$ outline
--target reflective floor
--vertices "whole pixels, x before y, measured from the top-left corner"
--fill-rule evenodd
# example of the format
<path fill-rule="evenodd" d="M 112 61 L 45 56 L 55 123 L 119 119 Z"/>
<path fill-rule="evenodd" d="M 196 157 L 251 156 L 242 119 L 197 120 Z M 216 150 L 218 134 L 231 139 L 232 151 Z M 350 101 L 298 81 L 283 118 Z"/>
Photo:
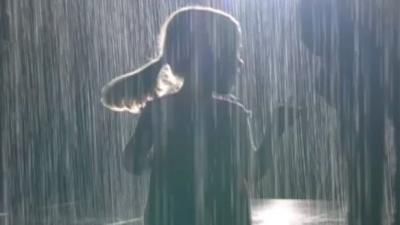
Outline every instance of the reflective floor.
<path fill-rule="evenodd" d="M 301 225 L 305 224 L 310 225 L 338 225 L 345 224 L 345 214 L 342 208 L 331 202 L 325 201 L 297 200 L 254 200 L 253 205 L 252 214 L 253 225 Z"/>
<path fill-rule="evenodd" d="M 343 208 L 334 203 L 326 201 L 308 200 L 293 200 L 289 199 L 285 200 L 281 199 L 268 200 L 260 199 L 256 199 L 252 201 L 252 220 L 254 225 L 333 225 L 345 225 L 345 215 Z M 141 218 L 120 219 L 119 221 L 103 222 L 107 220 L 103 218 L 82 218 L 77 221 L 69 221 L 65 219 L 58 218 L 53 220 L 54 224 L 87 225 L 142 225 L 143 223 Z M 7 213 L 0 213 L 0 225 L 7 224 Z M 31 221 L 33 222 L 28 224 L 49 224 L 50 220 L 45 223 L 41 223 L 40 221 Z"/>

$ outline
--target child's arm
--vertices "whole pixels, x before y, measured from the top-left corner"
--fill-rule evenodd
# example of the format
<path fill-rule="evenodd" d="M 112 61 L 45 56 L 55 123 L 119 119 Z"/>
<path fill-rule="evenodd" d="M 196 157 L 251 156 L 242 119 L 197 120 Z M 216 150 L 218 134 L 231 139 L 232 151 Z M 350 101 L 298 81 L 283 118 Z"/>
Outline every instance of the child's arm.
<path fill-rule="evenodd" d="M 240 133 L 240 140 L 241 144 L 240 149 L 241 155 L 242 153 L 241 159 L 245 162 L 243 166 L 244 166 L 244 170 L 246 179 L 248 183 L 252 183 L 252 181 L 254 177 L 254 169 L 253 160 L 255 156 L 256 152 L 256 148 L 254 144 L 250 120 L 250 115 L 246 113 L 246 118 L 242 120 L 239 131 Z"/>
<path fill-rule="evenodd" d="M 124 166 L 127 171 L 136 175 L 140 175 L 146 168 L 149 163 L 150 157 L 150 151 L 152 147 L 152 133 L 151 112 L 148 105 L 143 111 L 139 118 L 133 137 L 130 140 L 124 150 L 123 158 L 123 162 Z"/>
<path fill-rule="evenodd" d="M 254 176 L 255 182 L 256 182 L 263 178 L 263 177 L 268 171 L 273 172 L 274 168 L 274 162 L 272 152 L 272 140 L 271 133 L 266 135 L 265 135 L 262 142 L 258 148 L 254 155 L 254 172 L 255 172 Z"/>
<path fill-rule="evenodd" d="M 254 174 L 255 182 L 259 180 L 268 173 L 274 173 L 276 168 L 272 151 L 273 151 L 273 139 L 280 138 L 286 130 L 294 125 L 295 121 L 300 119 L 299 117 L 303 115 L 304 111 L 302 108 L 293 106 L 280 106 L 275 109 L 273 114 L 275 119 L 274 120 L 275 126 L 270 125 L 269 133 L 264 134 L 263 139 L 261 143 L 258 147 L 253 160 L 254 165 L 254 169 L 255 175 Z"/>

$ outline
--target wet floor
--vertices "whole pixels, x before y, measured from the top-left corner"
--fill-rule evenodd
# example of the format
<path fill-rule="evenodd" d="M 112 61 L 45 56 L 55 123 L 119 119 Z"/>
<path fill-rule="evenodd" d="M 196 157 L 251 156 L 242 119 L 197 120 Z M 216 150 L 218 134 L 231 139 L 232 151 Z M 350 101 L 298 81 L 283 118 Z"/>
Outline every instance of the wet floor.
<path fill-rule="evenodd" d="M 345 224 L 345 214 L 342 208 L 336 204 L 328 201 L 298 200 L 255 200 L 253 204 L 252 219 L 254 225 L 301 225 L 305 224 L 310 225 L 340 225 Z"/>
<path fill-rule="evenodd" d="M 253 225 L 317 225 L 345 225 L 345 214 L 343 208 L 337 204 L 329 201 L 309 200 L 277 199 L 272 200 L 256 199 L 252 201 L 252 217 Z M 45 221 L 35 221 L 25 223 L 38 225 L 51 224 L 88 225 L 142 225 L 143 223 L 142 218 L 122 218 L 117 221 L 110 221 L 106 218 L 86 218 L 74 219 L 62 218 L 59 214 L 57 218 L 49 218 Z M 0 212 L 1 224 L 6 224 L 7 214 Z"/>

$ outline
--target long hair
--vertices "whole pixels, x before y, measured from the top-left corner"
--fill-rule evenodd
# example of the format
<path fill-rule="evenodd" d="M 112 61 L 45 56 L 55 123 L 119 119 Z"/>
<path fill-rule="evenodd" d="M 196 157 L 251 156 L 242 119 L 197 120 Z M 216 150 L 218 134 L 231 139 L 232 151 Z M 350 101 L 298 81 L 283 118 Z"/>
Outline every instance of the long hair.
<path fill-rule="evenodd" d="M 194 6 L 179 9 L 170 15 L 162 27 L 159 36 L 159 56 L 155 59 L 135 71 L 120 76 L 112 80 L 102 88 L 102 101 L 103 105 L 114 111 L 127 111 L 133 113 L 139 113 L 148 101 L 178 92 L 184 84 L 185 80 L 190 79 L 190 74 L 187 73 L 185 67 L 192 61 L 197 50 L 195 45 L 200 40 L 202 44 L 201 49 L 205 52 L 214 51 L 207 56 L 215 56 L 210 60 L 215 66 L 216 74 L 221 74 L 217 77 L 204 77 L 204 79 L 214 80 L 213 83 L 215 91 L 221 94 L 225 94 L 229 92 L 235 73 L 234 68 L 239 57 L 239 50 L 241 43 L 241 31 L 239 23 L 230 15 L 222 11 L 206 7 Z"/>

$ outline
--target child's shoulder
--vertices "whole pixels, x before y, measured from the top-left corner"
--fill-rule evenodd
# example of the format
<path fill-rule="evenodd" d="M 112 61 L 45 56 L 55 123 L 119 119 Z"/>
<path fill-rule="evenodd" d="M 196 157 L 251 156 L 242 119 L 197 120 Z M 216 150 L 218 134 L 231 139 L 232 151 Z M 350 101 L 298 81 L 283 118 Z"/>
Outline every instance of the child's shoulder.
<path fill-rule="evenodd" d="M 216 102 L 217 106 L 217 107 L 231 111 L 236 112 L 243 115 L 247 117 L 250 117 L 251 115 L 251 111 L 245 107 L 243 103 L 241 103 L 239 99 L 236 96 L 232 95 L 214 95 L 213 97 Z"/>

